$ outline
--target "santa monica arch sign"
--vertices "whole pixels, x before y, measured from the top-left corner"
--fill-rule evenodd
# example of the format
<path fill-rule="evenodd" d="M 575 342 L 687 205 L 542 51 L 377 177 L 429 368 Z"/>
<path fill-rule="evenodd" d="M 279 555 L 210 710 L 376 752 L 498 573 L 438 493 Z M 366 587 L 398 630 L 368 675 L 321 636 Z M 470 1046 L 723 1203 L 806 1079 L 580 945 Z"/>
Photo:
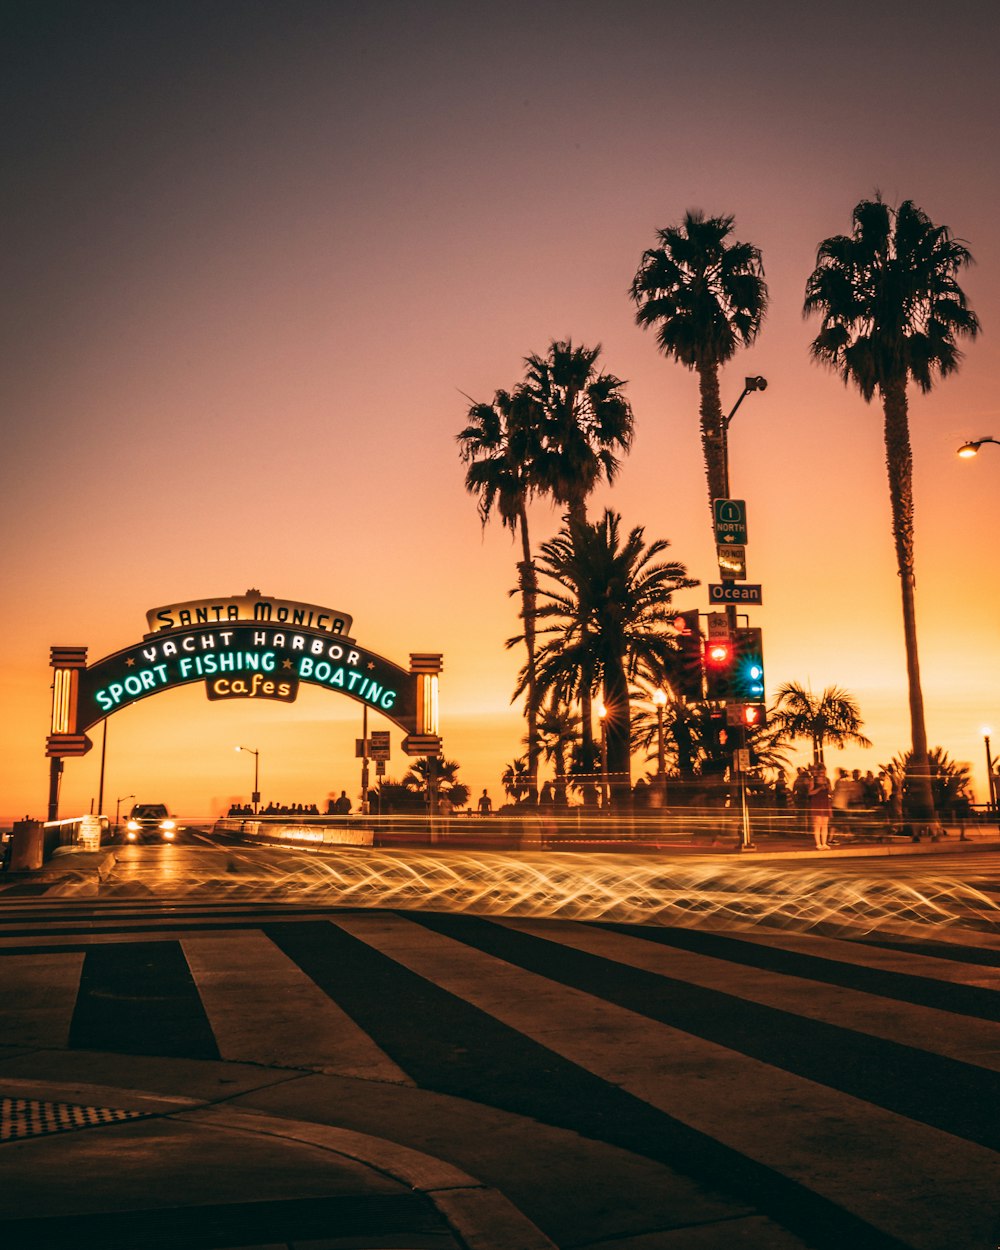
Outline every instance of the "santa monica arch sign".
<path fill-rule="evenodd" d="M 92 745 L 85 732 L 114 713 L 149 696 L 193 683 L 203 683 L 208 700 L 263 699 L 294 702 L 302 682 L 343 694 L 384 715 L 404 731 L 403 750 L 408 755 L 435 756 L 442 752 L 438 726 L 438 675 L 443 667 L 441 654 L 411 653 L 408 670 L 365 648 L 350 636 L 352 618 L 341 611 L 304 603 L 267 597 L 251 589 L 243 596 L 196 600 L 148 610 L 148 631 L 140 641 L 88 665 L 86 646 L 52 646 L 49 659 L 54 672 L 51 728 L 45 752 L 53 761 L 53 781 L 61 758 L 84 755 Z"/>

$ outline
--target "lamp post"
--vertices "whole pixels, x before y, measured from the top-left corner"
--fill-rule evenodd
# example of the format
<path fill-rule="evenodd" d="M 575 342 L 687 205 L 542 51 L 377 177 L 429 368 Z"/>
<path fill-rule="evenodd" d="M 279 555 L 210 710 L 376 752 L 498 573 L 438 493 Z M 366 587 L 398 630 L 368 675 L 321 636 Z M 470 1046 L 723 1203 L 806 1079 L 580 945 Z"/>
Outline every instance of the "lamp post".
<path fill-rule="evenodd" d="M 983 733 L 985 748 L 987 771 L 989 803 L 989 809 L 991 814 L 996 810 L 996 794 L 995 779 L 993 769 L 993 762 L 991 754 L 990 729 L 984 728 Z"/>
<path fill-rule="evenodd" d="M 731 423 L 744 398 L 750 393 L 765 390 L 767 386 L 767 381 L 763 376 L 746 377 L 744 388 L 729 414 L 723 419 L 718 435 L 722 452 L 723 474 L 725 497 L 728 498 L 730 494 L 728 444 L 728 431 Z"/>
<path fill-rule="evenodd" d="M 135 798 L 135 794 L 130 794 L 125 796 L 122 796 L 116 799 L 116 812 L 115 825 L 116 831 L 120 823 L 120 806 L 122 802 L 128 799 Z"/>
<path fill-rule="evenodd" d="M 961 458 L 970 459 L 976 456 L 981 446 L 986 443 L 990 443 L 1000 445 L 1000 440 L 988 436 L 975 440 L 971 440 L 962 445 L 957 451 L 957 455 Z"/>
<path fill-rule="evenodd" d="M 657 770 L 658 786 L 661 797 L 661 805 L 665 806 L 666 798 L 664 714 L 667 696 L 665 691 L 659 688 L 653 691 L 652 697 L 657 713 Z"/>
<path fill-rule="evenodd" d="M 602 806 L 606 811 L 609 804 L 608 771 L 607 738 L 606 726 L 607 709 L 602 701 L 597 706 L 601 732 L 601 752 Z"/>
<path fill-rule="evenodd" d="M 252 796 L 252 801 L 254 814 L 257 815 L 260 800 L 259 785 L 259 751 L 254 749 L 243 746 L 235 746 L 237 752 L 246 752 L 252 754 L 255 760 L 255 766 L 254 788 Z"/>

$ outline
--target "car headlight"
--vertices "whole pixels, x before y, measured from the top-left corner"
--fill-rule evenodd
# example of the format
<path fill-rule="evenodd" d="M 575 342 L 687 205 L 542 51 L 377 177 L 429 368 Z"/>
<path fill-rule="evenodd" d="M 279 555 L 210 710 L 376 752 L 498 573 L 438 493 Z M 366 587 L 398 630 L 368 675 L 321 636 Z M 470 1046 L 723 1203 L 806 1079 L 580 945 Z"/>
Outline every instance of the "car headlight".
<path fill-rule="evenodd" d="M 129 832 L 138 832 L 141 826 L 138 821 L 130 819 L 127 823 L 127 828 Z"/>
<path fill-rule="evenodd" d="M 176 827 L 176 822 L 171 819 L 167 819 L 162 822 L 160 827 L 164 831 L 173 831 Z"/>

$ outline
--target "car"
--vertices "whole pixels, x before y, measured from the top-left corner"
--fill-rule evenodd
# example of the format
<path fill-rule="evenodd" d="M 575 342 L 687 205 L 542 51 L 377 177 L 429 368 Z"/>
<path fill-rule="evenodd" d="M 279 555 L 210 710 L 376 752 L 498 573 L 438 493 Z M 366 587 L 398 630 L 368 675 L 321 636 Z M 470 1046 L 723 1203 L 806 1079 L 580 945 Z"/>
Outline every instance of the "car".
<path fill-rule="evenodd" d="M 126 842 L 136 842 L 154 840 L 173 842 L 177 839 L 178 829 L 177 822 L 169 813 L 167 805 L 160 803 L 143 803 L 134 805 L 128 818 L 122 835 Z"/>

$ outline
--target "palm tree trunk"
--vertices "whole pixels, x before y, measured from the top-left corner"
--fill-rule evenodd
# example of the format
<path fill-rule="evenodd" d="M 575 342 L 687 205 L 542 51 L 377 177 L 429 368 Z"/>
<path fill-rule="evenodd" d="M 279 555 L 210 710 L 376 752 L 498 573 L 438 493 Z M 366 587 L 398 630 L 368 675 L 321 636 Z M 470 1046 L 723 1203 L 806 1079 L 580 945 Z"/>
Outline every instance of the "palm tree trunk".
<path fill-rule="evenodd" d="M 912 742 L 912 750 L 907 768 L 907 814 L 914 820 L 933 822 L 935 815 L 928 760 L 927 743 L 917 647 L 914 594 L 912 457 L 908 426 L 908 415 L 905 379 L 881 387 L 885 422 L 884 431 L 894 538 L 901 589 Z"/>
<path fill-rule="evenodd" d="M 620 657 L 607 657 L 604 666 L 604 698 L 606 710 L 605 727 L 609 780 L 613 806 L 618 809 L 627 808 L 631 801 L 630 750 L 630 708 L 627 682 L 623 664 Z"/>
<path fill-rule="evenodd" d="M 536 803 L 538 798 L 538 760 L 539 756 L 537 679 L 536 674 L 536 624 L 537 578 L 530 547 L 526 509 L 522 500 L 519 507 L 519 526 L 522 543 L 522 560 L 518 566 L 521 589 L 525 644 L 527 653 L 527 705 L 526 709 L 528 746 L 529 798 L 532 803 Z"/>
<path fill-rule="evenodd" d="M 696 367 L 698 372 L 700 404 L 699 410 L 702 445 L 708 485 L 710 510 L 714 499 L 726 497 L 724 445 L 725 439 L 718 373 L 716 364 L 700 364 Z"/>
<path fill-rule="evenodd" d="M 591 772 L 582 788 L 584 807 L 593 807 L 597 805 L 598 789 L 593 780 L 595 753 L 593 726 L 592 695 L 592 675 L 588 667 L 581 674 L 581 730 L 582 754 Z"/>

